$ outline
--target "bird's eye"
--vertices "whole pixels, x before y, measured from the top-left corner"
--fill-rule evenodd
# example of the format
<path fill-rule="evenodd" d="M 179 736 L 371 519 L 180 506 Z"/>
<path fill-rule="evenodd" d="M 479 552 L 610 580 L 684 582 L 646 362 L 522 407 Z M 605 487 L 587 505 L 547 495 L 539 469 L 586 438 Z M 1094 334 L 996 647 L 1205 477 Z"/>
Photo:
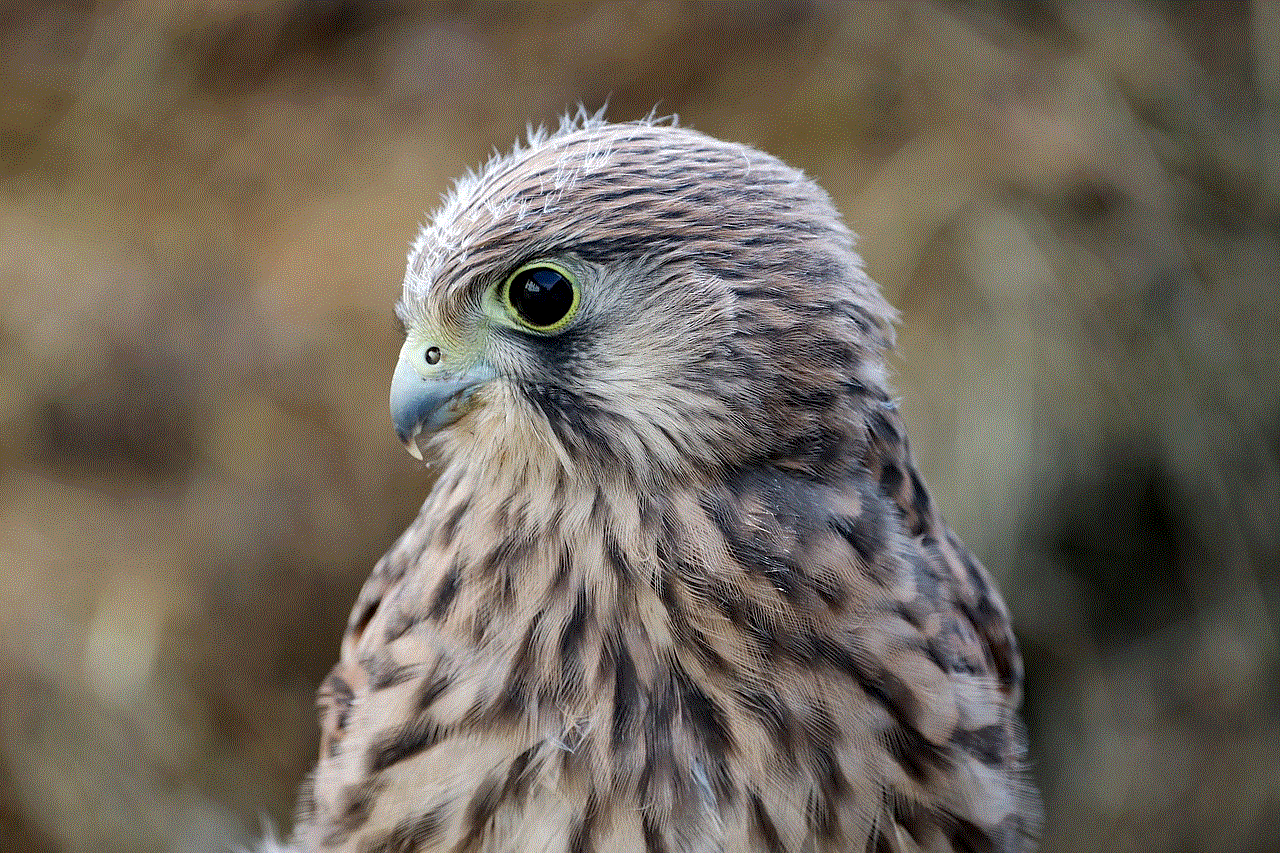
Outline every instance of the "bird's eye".
<path fill-rule="evenodd" d="M 508 308 L 515 317 L 531 329 L 545 333 L 554 332 L 566 325 L 576 312 L 579 302 L 579 287 L 570 273 L 561 267 L 541 261 L 518 268 L 506 281 L 502 293 Z"/>

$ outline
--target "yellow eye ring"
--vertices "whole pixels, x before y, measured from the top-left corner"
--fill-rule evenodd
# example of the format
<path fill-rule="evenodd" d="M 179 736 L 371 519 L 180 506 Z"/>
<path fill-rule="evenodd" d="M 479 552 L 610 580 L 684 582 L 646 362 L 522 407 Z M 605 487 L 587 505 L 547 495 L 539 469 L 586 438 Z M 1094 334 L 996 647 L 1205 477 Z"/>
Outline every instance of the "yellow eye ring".
<path fill-rule="evenodd" d="M 552 334 L 565 327 L 576 314 L 580 301 L 580 288 L 573 274 L 558 264 L 541 260 L 522 265 L 506 278 L 500 288 L 500 300 L 509 315 L 526 328 L 544 334 Z"/>

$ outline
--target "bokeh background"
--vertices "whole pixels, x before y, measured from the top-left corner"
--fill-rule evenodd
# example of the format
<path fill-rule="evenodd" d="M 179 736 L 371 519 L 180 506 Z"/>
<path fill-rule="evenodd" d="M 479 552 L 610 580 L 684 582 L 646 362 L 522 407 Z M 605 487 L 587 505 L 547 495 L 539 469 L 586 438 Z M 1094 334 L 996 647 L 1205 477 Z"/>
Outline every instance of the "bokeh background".
<path fill-rule="evenodd" d="M 430 479 L 394 442 L 384 396 L 399 341 L 391 315 L 407 241 L 454 175 L 579 102 L 624 119 L 675 111 L 688 126 L 762 147 L 805 169 L 827 187 L 861 239 L 862 254 L 903 317 L 895 369 L 918 456 L 948 518 L 1002 581 L 1025 648 L 1035 771 L 1048 805 L 1045 851 L 1280 851 L 1280 475 L 1280 7 L 1272 3 L 1113 3 L 434 5 L 389 2 L 0 4 L 0 852 L 9 853 L 216 851 L 252 837 L 263 817 L 288 826 L 294 789 L 315 754 L 313 691 L 334 658 L 345 613 L 370 565 L 416 512 Z"/>

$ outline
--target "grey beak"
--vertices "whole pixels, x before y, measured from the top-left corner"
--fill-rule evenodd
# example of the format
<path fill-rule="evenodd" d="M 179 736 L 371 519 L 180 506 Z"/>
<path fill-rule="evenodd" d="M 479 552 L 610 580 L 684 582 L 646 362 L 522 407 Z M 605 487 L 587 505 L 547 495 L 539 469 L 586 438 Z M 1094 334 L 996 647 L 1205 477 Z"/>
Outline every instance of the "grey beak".
<path fill-rule="evenodd" d="M 476 389 L 494 377 L 488 366 L 473 370 L 459 377 L 424 378 L 407 359 L 400 357 L 393 375 L 390 392 L 390 412 L 397 436 L 415 458 L 423 459 L 416 442 L 420 435 L 429 435 L 458 420 L 466 411 Z"/>

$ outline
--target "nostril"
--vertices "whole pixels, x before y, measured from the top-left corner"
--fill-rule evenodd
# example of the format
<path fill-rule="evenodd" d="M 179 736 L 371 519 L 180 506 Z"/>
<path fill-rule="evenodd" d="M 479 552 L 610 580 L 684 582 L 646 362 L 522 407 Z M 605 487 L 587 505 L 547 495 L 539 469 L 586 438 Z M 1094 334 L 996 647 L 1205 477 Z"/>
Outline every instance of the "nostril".
<path fill-rule="evenodd" d="M 425 359 L 428 365 L 436 365 L 441 359 L 442 353 L 439 347 L 433 346 L 427 349 L 425 353 Z"/>

